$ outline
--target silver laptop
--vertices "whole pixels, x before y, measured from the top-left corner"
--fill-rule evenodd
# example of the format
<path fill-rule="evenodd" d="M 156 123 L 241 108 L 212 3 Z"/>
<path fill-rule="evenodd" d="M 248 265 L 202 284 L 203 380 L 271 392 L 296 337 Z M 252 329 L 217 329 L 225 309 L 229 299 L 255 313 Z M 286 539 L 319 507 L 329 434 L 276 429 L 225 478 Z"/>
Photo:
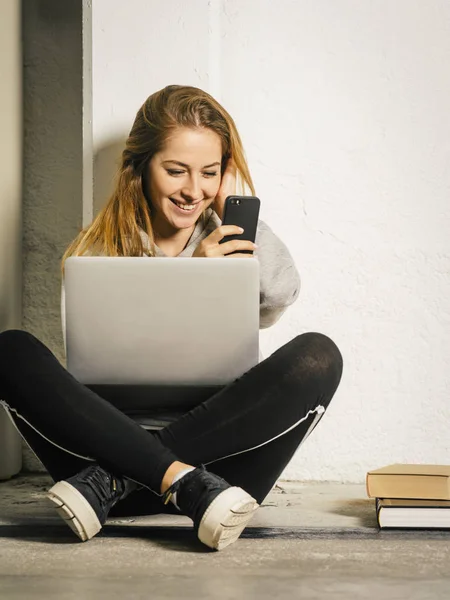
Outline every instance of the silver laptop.
<path fill-rule="evenodd" d="M 226 385 L 257 364 L 259 356 L 259 262 L 254 258 L 210 258 L 70 257 L 65 262 L 65 301 L 67 368 L 83 384 L 146 385 Z"/>

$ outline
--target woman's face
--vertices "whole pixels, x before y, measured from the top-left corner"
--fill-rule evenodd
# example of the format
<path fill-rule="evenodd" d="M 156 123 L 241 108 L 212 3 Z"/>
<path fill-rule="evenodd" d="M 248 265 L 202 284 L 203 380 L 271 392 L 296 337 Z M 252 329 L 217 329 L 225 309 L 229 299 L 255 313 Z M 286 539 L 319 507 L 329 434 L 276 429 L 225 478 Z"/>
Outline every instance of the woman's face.
<path fill-rule="evenodd" d="M 220 186 L 222 149 L 220 136 L 210 129 L 201 129 L 179 128 L 167 141 L 162 151 L 154 155 L 148 165 L 148 187 L 147 191 L 152 207 L 152 221 L 156 231 L 161 234 L 170 234 L 179 230 L 193 227 L 203 211 L 213 202 Z"/>

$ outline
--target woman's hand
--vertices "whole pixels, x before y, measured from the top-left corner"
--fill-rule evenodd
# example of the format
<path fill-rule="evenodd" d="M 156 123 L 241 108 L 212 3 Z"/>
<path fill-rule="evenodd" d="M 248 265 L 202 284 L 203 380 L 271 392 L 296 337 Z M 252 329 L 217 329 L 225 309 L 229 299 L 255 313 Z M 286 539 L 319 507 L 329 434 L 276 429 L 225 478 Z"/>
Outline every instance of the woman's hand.
<path fill-rule="evenodd" d="M 257 247 L 253 242 L 241 239 L 231 240 L 221 244 L 219 243 L 225 236 L 232 235 L 240 235 L 243 231 L 240 227 L 233 225 L 222 225 L 217 228 L 198 245 L 192 256 L 195 257 L 225 257 L 230 253 L 238 251 L 238 253 L 230 255 L 231 258 L 240 257 L 248 257 L 253 258 L 252 254 L 239 253 L 239 251 L 247 250 L 254 251 Z"/>
<path fill-rule="evenodd" d="M 236 174 L 237 170 L 233 159 L 229 157 L 221 182 L 220 187 L 213 203 L 211 206 L 218 216 L 221 221 L 223 220 L 223 215 L 225 200 L 228 196 L 236 194 Z"/>

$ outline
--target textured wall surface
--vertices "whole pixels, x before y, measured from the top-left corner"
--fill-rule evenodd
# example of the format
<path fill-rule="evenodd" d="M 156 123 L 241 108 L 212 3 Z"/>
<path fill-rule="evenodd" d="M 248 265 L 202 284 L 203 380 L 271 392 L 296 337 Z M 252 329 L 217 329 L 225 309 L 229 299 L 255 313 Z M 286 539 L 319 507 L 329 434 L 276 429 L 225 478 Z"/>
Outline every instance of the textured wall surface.
<path fill-rule="evenodd" d="M 223 26 L 223 99 L 242 127 L 256 184 L 264 204 L 263 215 L 291 248 L 304 280 L 300 299 L 267 341 L 276 346 L 299 331 L 317 330 L 334 338 L 345 358 L 344 378 L 327 415 L 285 472 L 285 477 L 361 481 L 368 469 L 392 462 L 448 462 L 450 410 L 448 399 L 450 350 L 450 202 L 450 157 L 448 108 L 450 97 L 450 76 L 446 66 L 450 53 L 450 6 L 447 2 L 410 0 L 369 2 L 341 1 L 300 2 L 284 0 L 280 11 L 269 1 L 262 2 L 257 16 L 245 5 L 235 0 L 227 3 Z"/>
<path fill-rule="evenodd" d="M 113 164 L 138 108 L 149 94 L 169 83 L 193 84 L 212 92 L 234 116 L 241 133 L 262 205 L 261 216 L 290 247 L 304 282 L 299 300 L 275 326 L 260 335 L 265 356 L 302 331 L 321 331 L 335 340 L 344 355 L 345 369 L 341 385 L 322 423 L 295 456 L 283 475 L 287 478 L 362 481 L 367 470 L 391 462 L 448 462 L 450 410 L 448 399 L 450 350 L 450 201 L 450 124 L 448 117 L 450 78 L 447 66 L 450 55 L 450 5 L 442 0 L 380 0 L 376 2 L 283 0 L 279 1 L 197 0 L 191 3 L 133 0 L 133 10 L 120 1 L 96 0 L 93 5 L 93 127 L 95 156 L 95 210 L 101 206 L 109 190 Z"/>
<path fill-rule="evenodd" d="M 62 3 L 58 0 L 31 0 L 23 3 L 24 117 L 24 168 L 23 301 L 23 328 L 38 336 L 63 363 L 64 357 L 60 317 L 60 260 L 65 249 L 81 227 L 82 203 L 82 94 L 81 90 L 82 70 L 82 31 L 81 2 Z M 24 466 L 29 469 L 36 468 L 34 456 L 26 450 Z"/>

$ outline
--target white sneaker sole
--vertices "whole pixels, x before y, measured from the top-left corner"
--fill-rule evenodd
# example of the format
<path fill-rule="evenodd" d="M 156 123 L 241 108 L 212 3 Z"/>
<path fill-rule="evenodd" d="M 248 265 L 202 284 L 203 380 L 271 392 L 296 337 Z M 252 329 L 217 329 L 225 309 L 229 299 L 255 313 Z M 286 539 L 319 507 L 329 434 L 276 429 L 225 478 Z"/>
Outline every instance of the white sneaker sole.
<path fill-rule="evenodd" d="M 198 539 L 209 547 L 217 550 L 221 550 L 237 540 L 259 506 L 255 499 L 241 488 L 237 487 L 232 487 L 227 489 L 216 497 L 207 509 L 201 520 L 198 532 Z"/>
<path fill-rule="evenodd" d="M 59 481 L 51 488 L 47 494 L 48 499 L 61 517 L 74 532 L 82 541 L 87 541 L 96 535 L 100 530 L 102 526 L 93 508 L 82 494 L 73 486 L 65 481 Z"/>

